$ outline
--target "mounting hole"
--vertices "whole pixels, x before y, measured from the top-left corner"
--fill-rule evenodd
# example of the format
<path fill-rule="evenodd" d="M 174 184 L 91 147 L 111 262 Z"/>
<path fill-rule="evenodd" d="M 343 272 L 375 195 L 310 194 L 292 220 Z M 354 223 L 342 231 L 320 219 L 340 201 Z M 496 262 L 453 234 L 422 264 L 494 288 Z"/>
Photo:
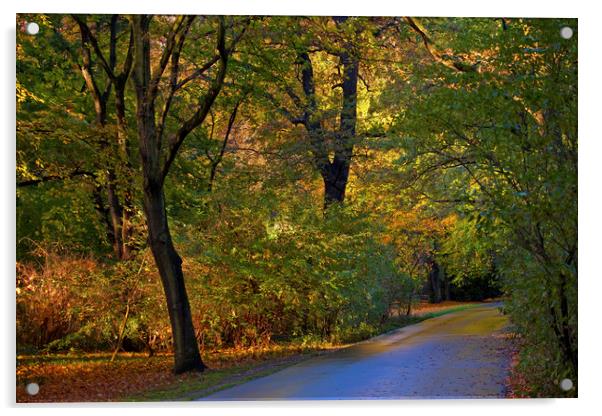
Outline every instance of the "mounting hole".
<path fill-rule="evenodd" d="M 31 395 L 32 396 L 37 395 L 39 392 L 40 388 L 38 384 L 34 382 L 35 383 L 31 383 L 27 384 L 26 389 L 27 394 Z"/>
<path fill-rule="evenodd" d="M 35 35 L 39 32 L 40 28 L 38 24 L 34 22 L 30 22 L 26 24 L 25 28 L 25 32 L 30 35 Z"/>
<path fill-rule="evenodd" d="M 573 31 L 571 27 L 565 26 L 566 27 L 562 27 L 560 31 L 560 34 L 563 39 L 568 39 L 572 38 L 573 34 Z"/>
<path fill-rule="evenodd" d="M 565 378 L 560 383 L 560 388 L 564 391 L 568 391 L 572 389 L 573 387 L 573 383 L 571 379 Z"/>

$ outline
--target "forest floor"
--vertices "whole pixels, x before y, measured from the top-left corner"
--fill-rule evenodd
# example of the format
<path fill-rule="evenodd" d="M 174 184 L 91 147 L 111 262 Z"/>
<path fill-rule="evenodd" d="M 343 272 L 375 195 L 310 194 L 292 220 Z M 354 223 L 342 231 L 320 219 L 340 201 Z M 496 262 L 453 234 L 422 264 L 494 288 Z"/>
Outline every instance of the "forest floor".
<path fill-rule="evenodd" d="M 202 373 L 176 375 L 172 374 L 173 356 L 169 354 L 158 354 L 152 357 L 142 354 L 120 353 L 114 362 L 110 362 L 111 353 L 64 354 L 17 356 L 16 389 L 16 399 L 18 403 L 35 402 L 142 401 L 173 400 L 188 400 L 243 383 L 258 377 L 264 376 L 314 357 L 327 355 L 351 344 L 334 345 L 327 343 L 309 345 L 287 344 L 273 344 L 268 347 L 241 350 L 231 349 L 204 353 L 203 358 L 209 369 Z M 427 319 L 478 306 L 474 303 L 460 302 L 445 302 L 436 305 L 426 304 L 417 305 L 410 317 L 393 318 L 385 327 L 385 331 L 416 323 Z M 29 383 L 37 383 L 40 387 L 38 395 L 29 395 L 25 389 Z"/>

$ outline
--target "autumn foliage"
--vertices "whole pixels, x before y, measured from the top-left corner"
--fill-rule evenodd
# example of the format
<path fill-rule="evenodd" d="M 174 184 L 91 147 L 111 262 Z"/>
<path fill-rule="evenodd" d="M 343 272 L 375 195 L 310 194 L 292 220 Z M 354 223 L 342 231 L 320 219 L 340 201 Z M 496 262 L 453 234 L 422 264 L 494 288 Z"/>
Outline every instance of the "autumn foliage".
<path fill-rule="evenodd" d="M 378 17 L 41 15 L 17 15 L 18 27 L 34 18 L 41 26 L 37 37 L 17 31 L 16 261 L 17 354 L 30 357 L 18 360 L 18 396 L 25 401 L 21 384 L 32 377 L 43 381 L 42 394 L 34 400 L 56 400 L 69 382 L 74 391 L 69 400 L 113 400 L 186 377 L 168 374 L 170 355 L 182 341 L 195 356 L 221 350 L 251 351 L 285 344 L 297 346 L 350 342 L 376 335 L 423 301 L 475 300 L 504 295 L 504 306 L 522 343 L 516 367 L 535 396 L 576 395 L 577 389 L 559 393 L 556 379 L 577 379 L 577 41 L 559 38 L 560 26 L 578 27 L 575 19 L 531 19 Z M 115 354 L 115 362 L 94 359 L 41 363 L 48 354 Z M 107 391 L 111 380 L 119 380 L 119 393 Z M 122 353 L 142 354 L 151 358 L 123 358 Z M 143 374 L 140 380 L 129 380 L 129 373 Z"/>

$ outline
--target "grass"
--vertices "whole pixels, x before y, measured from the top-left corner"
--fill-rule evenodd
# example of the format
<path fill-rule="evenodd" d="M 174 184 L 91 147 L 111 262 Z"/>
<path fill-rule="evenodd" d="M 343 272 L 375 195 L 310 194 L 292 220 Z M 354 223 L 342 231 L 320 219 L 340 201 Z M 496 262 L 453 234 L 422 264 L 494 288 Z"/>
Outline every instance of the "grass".
<path fill-rule="evenodd" d="M 452 307 L 448 309 L 443 309 L 418 315 L 422 320 L 429 319 L 445 315 L 447 314 L 465 310 L 480 306 L 483 304 L 477 303 L 472 303 L 470 304 L 465 304 L 457 306 Z"/>
<path fill-rule="evenodd" d="M 482 305 L 481 303 L 468 303 L 450 307 L 444 307 L 427 312 L 421 312 L 407 316 L 405 315 L 390 318 L 383 326 L 381 333 L 385 333 L 390 331 L 421 322 L 425 320 L 473 308 Z"/>
<path fill-rule="evenodd" d="M 277 358 L 269 361 L 250 364 L 239 365 L 234 367 L 221 369 L 210 369 L 198 374 L 192 376 L 184 383 L 177 383 L 162 389 L 153 390 L 130 396 L 125 398 L 124 401 L 181 401 L 192 400 L 206 396 L 218 391 L 232 387 L 260 377 L 269 375 L 282 369 L 318 355 L 321 355 L 322 351 L 308 351 L 308 352 L 286 358 Z"/>

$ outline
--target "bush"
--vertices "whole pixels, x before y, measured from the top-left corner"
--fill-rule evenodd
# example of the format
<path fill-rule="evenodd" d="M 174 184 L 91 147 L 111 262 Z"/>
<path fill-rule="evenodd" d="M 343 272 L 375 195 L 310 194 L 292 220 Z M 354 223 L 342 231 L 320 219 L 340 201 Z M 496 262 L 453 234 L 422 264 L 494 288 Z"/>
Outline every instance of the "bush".
<path fill-rule="evenodd" d="M 177 243 L 184 259 L 183 267 L 197 336 L 202 349 L 262 347 L 275 340 L 319 339 L 328 342 L 348 342 L 366 338 L 378 332 L 388 315 L 393 302 L 408 299 L 416 284 L 409 276 L 400 272 L 394 246 L 382 242 L 379 232 L 363 213 L 350 208 L 332 207 L 325 218 L 320 211 L 308 212 L 303 200 L 298 200 L 286 211 L 274 216 L 265 203 L 243 198 L 238 204 L 232 204 L 197 227 L 176 226 Z M 137 258 L 128 261 L 102 262 L 91 256 L 77 255 L 55 248 L 35 252 L 38 262 L 18 263 L 18 344 L 51 351 L 115 349 L 127 310 L 122 346 L 125 350 L 152 351 L 171 348 L 171 332 L 161 284 L 150 251 L 140 252 Z"/>
<path fill-rule="evenodd" d="M 345 341 L 361 338 L 373 333 L 388 314 L 392 293 L 400 294 L 404 280 L 395 263 L 395 253 L 392 247 L 380 242 L 375 231 L 359 212 L 334 206 L 325 219 L 319 211 L 309 215 L 300 205 L 274 216 L 267 208 L 264 199 L 262 205 L 253 205 L 251 200 L 230 209 L 222 207 L 218 222 L 210 225 L 210 237 L 188 227 L 184 239 L 197 249 L 196 253 L 189 252 L 184 255 L 187 280 L 192 308 L 203 348 L 240 347 L 265 345 L 275 338 L 281 340 L 315 336 L 327 341 Z"/>
<path fill-rule="evenodd" d="M 116 263 L 103 263 L 89 255 L 74 255 L 54 246 L 46 248 L 38 247 L 35 252 L 36 262 L 17 262 L 17 343 L 19 350 L 43 350 L 55 352 L 74 350 L 95 351 L 115 348 L 119 330 L 124 318 L 125 310 L 129 304 L 129 312 L 125 330 L 125 345 L 137 350 L 146 349 L 151 341 L 155 344 L 165 343 L 170 334 L 165 329 L 170 327 L 163 305 L 162 291 L 157 277 L 148 265 L 148 254 L 136 260 Z"/>

